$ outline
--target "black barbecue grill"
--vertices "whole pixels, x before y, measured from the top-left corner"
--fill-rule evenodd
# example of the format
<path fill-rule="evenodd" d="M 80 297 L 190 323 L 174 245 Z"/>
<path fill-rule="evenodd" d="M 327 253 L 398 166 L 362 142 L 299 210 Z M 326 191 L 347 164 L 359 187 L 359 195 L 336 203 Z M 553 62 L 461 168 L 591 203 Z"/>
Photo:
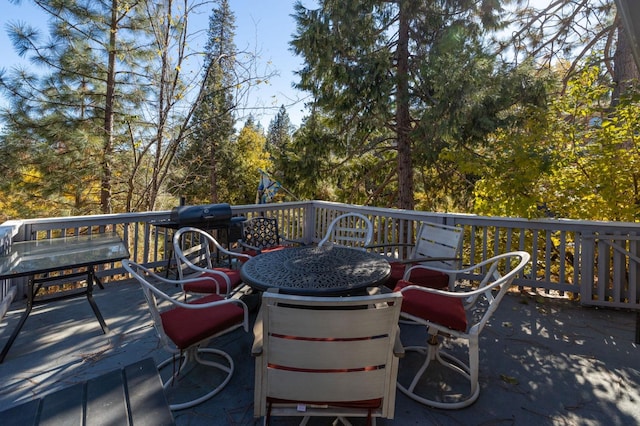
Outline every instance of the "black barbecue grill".
<path fill-rule="evenodd" d="M 191 226 L 207 231 L 212 230 L 223 230 L 227 231 L 227 240 L 234 241 L 240 237 L 240 224 L 247 219 L 244 217 L 232 217 L 231 206 L 225 202 L 218 204 L 192 205 L 193 206 L 183 205 L 173 208 L 170 214 L 170 219 L 166 220 L 152 221 L 151 224 L 167 228 L 178 229 L 182 227 Z M 234 238 L 237 231 L 238 237 Z M 232 232 L 234 235 L 232 239 Z"/>
<path fill-rule="evenodd" d="M 247 219 L 241 216 L 233 217 L 231 207 L 228 203 L 221 203 L 219 204 L 191 205 L 183 205 L 173 208 L 169 219 L 154 221 L 150 221 L 150 224 L 159 227 L 174 229 L 190 226 L 207 231 L 219 230 L 224 232 L 224 239 L 220 238 L 220 242 L 228 246 L 230 241 L 235 241 L 241 237 L 241 224 Z M 174 256 L 170 255 L 168 269 Z"/>
<path fill-rule="evenodd" d="M 230 205 L 225 202 L 220 204 L 212 204 L 188 206 L 179 206 L 172 209 L 170 217 L 171 222 L 175 223 L 177 227 L 190 226 L 200 227 L 203 226 L 227 226 L 231 223 L 232 213 Z"/>

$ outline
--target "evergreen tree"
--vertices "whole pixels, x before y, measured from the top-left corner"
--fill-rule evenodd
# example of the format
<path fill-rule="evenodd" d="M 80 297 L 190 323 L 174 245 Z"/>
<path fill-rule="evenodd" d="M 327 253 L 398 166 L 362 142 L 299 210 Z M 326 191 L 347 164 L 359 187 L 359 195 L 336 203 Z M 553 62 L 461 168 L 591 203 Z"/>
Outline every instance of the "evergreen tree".
<path fill-rule="evenodd" d="M 289 116 L 283 104 L 274 118 L 270 121 L 266 138 L 266 149 L 271 155 L 274 166 L 273 173 L 281 179 L 284 170 L 287 168 L 287 152 L 290 148 L 294 127 L 291 123 Z"/>
<path fill-rule="evenodd" d="M 14 46 L 41 68 L 35 72 L 15 70 L 0 77 L 0 87 L 11 100 L 10 106 L 2 111 L 2 118 L 10 125 L 11 138 L 3 139 L 8 145 L 18 140 L 30 140 L 23 163 L 32 177 L 29 183 L 34 195 L 47 196 L 52 205 L 60 204 L 60 210 L 76 214 L 117 211 L 153 210 L 163 193 L 166 178 L 178 148 L 188 133 L 193 106 L 198 104 L 199 81 L 183 81 L 185 60 L 193 53 L 188 49 L 190 37 L 186 32 L 188 16 L 200 3 L 189 2 L 176 9 L 172 2 L 136 2 L 130 4 L 117 0 L 107 3 L 80 0 L 60 2 L 49 0 L 32 0 L 50 15 L 51 40 L 43 41 L 38 31 L 26 25 L 15 25 L 11 30 Z M 55 158 L 52 146 L 71 161 L 42 163 L 42 158 Z M 36 146 L 50 155 L 39 158 L 33 154 Z M 76 198 L 76 206 L 69 208 L 67 201 Z M 52 166 L 60 169 L 59 176 L 51 172 Z M 72 153 L 82 160 L 73 161 Z"/>
<path fill-rule="evenodd" d="M 312 92 L 315 107 L 326 117 L 337 142 L 330 151 L 334 158 L 326 157 L 321 160 L 343 162 L 370 154 L 379 159 L 378 173 L 370 176 L 369 184 L 376 183 L 367 190 L 372 194 L 387 194 L 393 180 L 397 196 L 392 205 L 412 210 L 415 202 L 414 165 L 434 167 L 442 150 L 451 145 L 480 143 L 485 135 L 501 124 L 499 117 L 523 99 L 514 88 L 526 93 L 527 88 L 522 87 L 523 81 L 511 77 L 507 71 L 496 72 L 495 58 L 488 54 L 483 43 L 486 29 L 499 28 L 497 17 L 499 2 L 429 2 L 372 0 L 355 2 L 319 1 L 319 9 L 308 10 L 298 1 L 295 6 L 297 29 L 292 45 L 295 53 L 304 57 L 306 64 L 300 72 L 299 88 Z M 395 179 L 383 173 L 389 160 L 388 152 L 392 152 L 396 160 Z M 366 173 L 373 168 L 369 166 L 363 169 Z M 367 181 L 363 174 L 358 181 Z"/>
<path fill-rule="evenodd" d="M 227 0 L 217 0 L 209 20 L 208 39 L 206 47 L 206 60 L 201 98 L 193 116 L 192 125 L 193 132 L 186 146 L 178 156 L 184 175 L 181 182 L 172 190 L 188 198 L 190 203 L 207 201 L 215 204 L 221 200 L 220 187 L 221 175 L 220 171 L 222 150 L 232 142 L 235 122 L 233 111 L 235 106 L 233 94 L 234 80 L 233 66 L 236 52 L 234 41 L 235 31 L 235 19 Z"/>
<path fill-rule="evenodd" d="M 31 176 L 27 185 L 34 196 L 43 197 L 68 214 L 82 214 L 96 211 L 95 205 L 99 203 L 99 210 L 105 213 L 112 212 L 112 174 L 114 154 L 120 142 L 117 136 L 119 126 L 114 119 L 117 112 L 139 109 L 138 87 L 129 84 L 127 77 L 141 72 L 137 64 L 148 52 L 135 41 L 140 39 L 145 15 L 140 3 L 121 9 L 118 2 L 103 3 L 78 0 L 63 2 L 39 0 L 33 2 L 50 15 L 50 39 L 43 43 L 39 31 L 25 24 L 15 24 L 8 31 L 18 53 L 25 55 L 37 66 L 36 70 L 16 69 L 0 77 L 0 87 L 12 103 L 1 112 L 3 121 L 9 124 L 9 136 L 3 139 L 2 150 L 13 151 L 15 141 L 28 141 L 28 151 L 23 151 L 22 164 Z"/>

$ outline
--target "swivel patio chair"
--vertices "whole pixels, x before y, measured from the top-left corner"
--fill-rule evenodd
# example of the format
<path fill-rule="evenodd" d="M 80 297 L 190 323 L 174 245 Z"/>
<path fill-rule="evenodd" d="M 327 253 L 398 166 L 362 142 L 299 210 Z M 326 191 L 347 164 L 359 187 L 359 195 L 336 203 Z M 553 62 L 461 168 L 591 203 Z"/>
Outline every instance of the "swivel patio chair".
<path fill-rule="evenodd" d="M 401 364 L 398 385 L 398 389 L 412 399 L 429 406 L 446 409 L 459 409 L 470 405 L 479 398 L 480 389 L 478 381 L 479 365 L 479 340 L 480 334 L 518 274 L 520 274 L 530 260 L 530 255 L 522 251 L 500 254 L 468 268 L 452 271 L 442 269 L 442 272 L 459 276 L 464 275 L 472 280 L 481 280 L 476 287 L 460 286 L 454 291 L 439 290 L 413 284 L 402 279 L 395 289 L 403 294 L 401 318 L 426 326 L 428 337 L 427 346 L 404 346 L 407 352 L 416 351 L 424 356 L 424 360 L 416 372 Z M 456 374 L 448 376 L 444 383 L 427 374 L 432 361 L 438 362 L 462 377 L 464 382 L 468 382 L 468 393 L 459 390 L 460 386 L 453 386 Z M 444 342 L 451 339 L 467 340 L 469 362 L 467 363 L 443 350 Z M 418 265 L 411 268 L 424 268 Z"/>
<path fill-rule="evenodd" d="M 325 245 L 331 244 L 360 249 L 365 250 L 367 246 L 371 244 L 373 237 L 373 225 L 367 217 L 359 213 L 348 213 L 336 217 L 329 225 L 326 234 L 318 244 L 319 248 Z"/>
<path fill-rule="evenodd" d="M 384 284 L 392 290 L 400 280 L 404 279 L 416 285 L 422 285 L 427 287 L 452 290 L 455 283 L 455 275 L 438 271 L 437 269 L 453 270 L 461 267 L 461 251 L 463 240 L 463 228 L 428 222 L 421 222 L 414 244 L 397 244 L 399 243 L 369 245 L 367 249 L 383 249 L 387 252 L 392 249 L 391 253 L 382 253 L 386 255 L 395 256 L 397 250 L 411 248 L 408 255 L 404 260 L 390 259 L 391 272 L 390 279 Z M 425 267 L 412 269 L 411 273 L 405 277 L 405 273 L 411 267 L 419 264 Z"/>
<path fill-rule="evenodd" d="M 172 356 L 158 364 L 159 370 L 173 363 L 173 374 L 163 383 L 163 387 L 169 395 L 174 384 L 191 372 L 196 363 L 216 369 L 218 375 L 208 374 L 207 377 L 218 377 L 219 383 L 199 397 L 183 402 L 175 402 L 170 405 L 170 410 L 179 410 L 189 408 L 208 400 L 221 391 L 230 380 L 234 371 L 234 362 L 230 355 L 219 349 L 206 347 L 210 340 L 241 327 L 248 332 L 248 310 L 244 303 L 237 299 L 227 299 L 217 294 L 211 294 L 187 303 L 181 301 L 158 288 L 161 283 L 173 287 L 177 281 L 164 278 L 145 267 L 125 259 L 121 262 L 125 270 L 138 281 L 143 290 L 157 334 L 164 347 Z M 190 280 L 184 280 L 181 284 L 186 284 Z M 198 280 L 207 279 L 214 281 L 210 278 L 198 278 Z"/>
<path fill-rule="evenodd" d="M 227 256 L 229 260 L 233 259 L 248 260 L 250 256 L 225 249 L 212 235 L 198 228 L 192 227 L 184 227 L 177 230 L 174 235 L 173 245 L 176 259 L 178 280 L 190 279 L 183 287 L 185 293 L 198 293 L 202 294 L 213 293 L 229 296 L 239 288 L 242 282 L 239 270 L 234 268 L 219 266 L 214 267 L 212 257 Z M 211 278 L 216 282 L 212 285 L 211 280 L 191 280 L 195 278 Z M 217 249 L 214 253 L 211 248 Z"/>
<path fill-rule="evenodd" d="M 255 217 L 246 221 L 242 225 L 242 238 L 237 241 L 242 250 L 242 253 L 251 256 L 255 256 L 260 254 L 301 244 L 301 242 L 287 239 L 282 237 L 279 233 L 278 222 L 276 218 L 259 217 Z"/>
<path fill-rule="evenodd" d="M 310 416 L 336 416 L 345 424 L 349 424 L 347 417 L 367 417 L 374 424 L 376 417 L 393 419 L 394 413 L 398 359 L 403 353 L 399 338 L 398 322 L 402 295 L 395 293 L 350 297 L 316 297 L 279 294 L 271 291 L 263 292 L 262 308 L 254 327 L 255 338 L 252 352 L 255 357 L 254 417 L 264 417 L 264 424 L 268 424 L 271 416 L 295 416 L 304 417 L 301 424 L 306 424 Z"/>

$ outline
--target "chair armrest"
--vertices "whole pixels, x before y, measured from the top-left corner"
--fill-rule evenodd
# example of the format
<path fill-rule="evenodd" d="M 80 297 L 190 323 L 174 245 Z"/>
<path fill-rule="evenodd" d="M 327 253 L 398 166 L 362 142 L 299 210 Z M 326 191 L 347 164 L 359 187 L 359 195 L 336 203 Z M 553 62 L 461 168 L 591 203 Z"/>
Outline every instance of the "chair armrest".
<path fill-rule="evenodd" d="M 263 339 L 262 332 L 259 332 L 261 333 L 255 335 L 254 341 L 252 346 L 251 355 L 255 357 L 260 356 L 262 355 L 263 349 Z M 255 332 L 255 327 L 254 329 L 254 334 Z"/>
<path fill-rule="evenodd" d="M 415 258 L 407 259 L 399 261 L 399 263 L 406 264 L 419 263 L 433 261 L 457 261 L 462 260 L 461 258 L 453 257 L 424 257 L 420 258 Z"/>
<path fill-rule="evenodd" d="M 293 245 L 306 245 L 303 240 L 297 240 L 280 237 L 280 240 L 283 242 Z"/>
<path fill-rule="evenodd" d="M 243 241 L 244 240 L 238 239 L 240 240 L 237 240 L 238 245 L 239 245 L 245 249 L 254 251 L 258 253 L 259 254 L 261 253 L 261 249 L 257 247 L 250 245 Z"/>
<path fill-rule="evenodd" d="M 393 352 L 396 357 L 400 358 L 404 357 L 405 353 L 405 350 L 402 344 L 400 337 L 400 331 L 399 326 L 396 334 L 396 338 L 394 343 Z"/>
<path fill-rule="evenodd" d="M 247 259 L 247 260 L 252 258 L 252 256 L 225 249 L 224 247 L 218 246 L 217 248 L 219 252 L 220 252 L 227 255 L 232 257 L 243 258 Z"/>
<path fill-rule="evenodd" d="M 262 355 L 263 349 L 263 326 L 262 313 L 263 312 L 259 311 L 256 318 L 253 329 L 254 336 L 254 340 L 251 351 L 251 354 L 253 357 Z"/>
<path fill-rule="evenodd" d="M 401 289 L 400 292 L 403 293 L 409 290 L 417 290 L 449 297 L 462 299 L 476 296 L 477 295 L 485 293 L 489 290 L 490 292 L 491 288 L 487 287 L 476 288 L 471 290 L 457 291 L 442 290 L 418 285 L 410 285 Z"/>
<path fill-rule="evenodd" d="M 418 263 L 406 269 L 404 274 L 403 279 L 408 280 L 406 279 L 410 276 L 410 272 L 416 269 L 426 269 L 439 272 L 446 274 L 456 274 L 461 272 L 465 272 L 467 271 L 456 270 L 450 269 L 440 268 L 433 266 L 429 266 Z"/>
<path fill-rule="evenodd" d="M 150 270 L 145 268 L 150 277 L 155 281 L 161 282 L 166 284 L 179 285 L 184 292 L 184 285 L 186 284 L 204 281 L 210 281 L 214 285 L 216 289 L 216 293 L 219 293 L 220 290 L 218 282 L 212 277 L 199 277 L 185 278 L 180 280 L 176 280 L 163 277 L 157 274 Z M 228 281 L 228 277 L 220 271 L 213 271 L 218 275 L 223 275 Z"/>
<path fill-rule="evenodd" d="M 414 247 L 414 244 L 404 243 L 385 243 L 383 244 L 374 244 L 365 246 L 365 249 L 381 248 L 392 247 Z"/>
<path fill-rule="evenodd" d="M 189 268 L 202 274 L 205 273 L 212 274 L 221 277 L 225 282 L 228 289 L 232 288 L 231 287 L 231 282 L 229 276 L 223 272 L 213 269 L 206 268 L 196 265 L 189 261 L 182 258 L 183 262 L 187 264 Z M 186 282 L 187 279 L 194 280 L 202 279 L 206 277 L 201 277 L 193 276 L 193 274 L 189 274 L 192 276 L 187 276 L 187 278 L 182 280 L 182 282 Z M 219 293 L 219 288 L 217 288 L 217 293 Z"/>

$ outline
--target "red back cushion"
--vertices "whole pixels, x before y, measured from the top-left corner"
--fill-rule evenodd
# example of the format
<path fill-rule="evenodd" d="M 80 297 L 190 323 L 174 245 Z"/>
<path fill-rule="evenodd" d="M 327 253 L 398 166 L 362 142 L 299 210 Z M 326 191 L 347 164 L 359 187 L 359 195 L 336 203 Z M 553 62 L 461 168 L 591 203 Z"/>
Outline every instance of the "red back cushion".
<path fill-rule="evenodd" d="M 285 248 L 287 248 L 287 246 L 281 245 L 280 245 L 272 247 L 260 249 L 260 253 L 267 253 L 272 251 L 281 250 Z M 245 250 L 241 253 L 254 257 L 258 255 L 258 251 L 254 250 Z M 240 261 L 243 263 L 249 260 L 249 259 L 244 258 L 240 258 Z"/>
<path fill-rule="evenodd" d="M 202 280 L 189 283 L 184 285 L 184 289 L 186 292 L 207 293 L 216 293 L 216 288 L 210 280 Z M 227 268 L 216 268 L 214 269 L 226 274 L 229 278 L 231 282 L 231 288 L 234 288 L 241 283 L 240 271 Z M 204 273 L 200 276 L 213 278 L 217 282 L 220 289 L 220 294 L 224 294 L 228 293 L 227 284 L 223 277 L 220 276 L 213 273 Z"/>
<path fill-rule="evenodd" d="M 449 281 L 449 276 L 441 272 L 422 268 L 418 268 L 411 271 L 411 273 L 409 281 L 416 285 L 439 289 L 444 289 L 448 287 Z M 399 262 L 390 262 L 391 270 L 391 276 L 384 285 L 392 289 L 396 287 L 397 283 L 402 280 L 407 266 L 412 266 Z"/>

